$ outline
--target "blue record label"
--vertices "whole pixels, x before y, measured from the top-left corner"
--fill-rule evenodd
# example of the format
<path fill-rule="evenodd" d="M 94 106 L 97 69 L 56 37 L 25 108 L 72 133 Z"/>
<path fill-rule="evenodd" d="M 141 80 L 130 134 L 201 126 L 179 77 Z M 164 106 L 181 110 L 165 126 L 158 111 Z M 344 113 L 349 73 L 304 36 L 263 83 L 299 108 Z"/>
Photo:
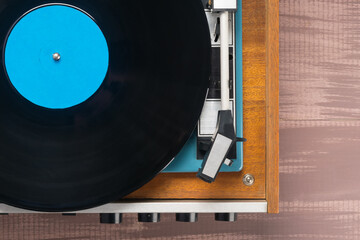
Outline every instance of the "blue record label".
<path fill-rule="evenodd" d="M 25 98 L 38 106 L 54 109 L 62 109 L 75 106 L 89 99 L 101 86 L 107 73 L 109 62 L 109 52 L 106 40 L 101 30 L 91 17 L 79 10 L 69 6 L 59 5 L 53 5 L 37 8 L 24 15 L 14 26 L 8 38 L 5 49 L 5 66 L 10 81 L 15 89 Z"/>

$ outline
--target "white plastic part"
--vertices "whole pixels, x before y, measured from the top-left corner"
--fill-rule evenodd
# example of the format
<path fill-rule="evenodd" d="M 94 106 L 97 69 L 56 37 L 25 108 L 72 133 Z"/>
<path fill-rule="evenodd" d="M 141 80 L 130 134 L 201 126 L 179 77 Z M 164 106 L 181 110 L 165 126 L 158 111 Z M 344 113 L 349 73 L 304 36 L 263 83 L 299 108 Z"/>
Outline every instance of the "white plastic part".
<path fill-rule="evenodd" d="M 220 47 L 221 57 L 220 55 L 221 63 L 221 96 L 222 110 L 230 110 L 230 95 L 229 80 L 230 76 L 229 65 L 229 12 L 225 11 L 226 12 L 221 12 L 220 17 L 220 40 L 221 44 Z"/>
<path fill-rule="evenodd" d="M 232 142 L 232 139 L 230 139 L 220 134 L 217 134 L 211 150 L 204 167 L 202 170 L 202 174 L 203 174 L 214 179 L 219 171 L 220 168 L 223 163 L 223 160 L 231 146 Z"/>
<path fill-rule="evenodd" d="M 236 10 L 237 8 L 237 0 L 213 0 L 213 9 L 216 10 Z"/>

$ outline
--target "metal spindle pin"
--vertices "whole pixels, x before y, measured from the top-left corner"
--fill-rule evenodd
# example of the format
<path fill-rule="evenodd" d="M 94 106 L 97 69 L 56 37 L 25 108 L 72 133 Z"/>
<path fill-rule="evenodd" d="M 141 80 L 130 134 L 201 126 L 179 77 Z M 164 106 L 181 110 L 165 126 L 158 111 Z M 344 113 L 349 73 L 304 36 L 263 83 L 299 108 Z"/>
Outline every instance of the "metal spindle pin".
<path fill-rule="evenodd" d="M 58 53 L 54 53 L 53 56 L 52 56 L 55 61 L 59 61 L 61 58 L 60 54 Z"/>

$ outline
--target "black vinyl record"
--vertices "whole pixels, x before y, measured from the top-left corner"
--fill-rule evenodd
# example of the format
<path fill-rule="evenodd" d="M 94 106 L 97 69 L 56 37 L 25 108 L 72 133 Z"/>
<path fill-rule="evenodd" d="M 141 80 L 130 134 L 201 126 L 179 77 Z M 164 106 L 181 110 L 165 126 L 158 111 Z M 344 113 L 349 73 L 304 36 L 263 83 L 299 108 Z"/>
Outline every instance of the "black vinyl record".
<path fill-rule="evenodd" d="M 38 0 L 0 0 L 0 34 L 2 53 L 0 60 L 3 67 L 0 72 L 0 202 L 14 206 L 39 211 L 73 211 L 93 207 L 113 201 L 125 196 L 142 186 L 154 177 L 176 156 L 188 139 L 195 128 L 205 100 L 210 74 L 210 35 L 201 0 L 184 0 L 180 1 L 160 0 L 153 1 L 143 0 L 72 0 L 55 2 Z M 105 79 L 98 90 L 87 100 L 77 105 L 62 109 L 52 109 L 39 106 L 29 101 L 16 91 L 9 80 L 5 63 L 5 44 L 11 30 L 19 19 L 32 9 L 51 4 L 66 4 L 80 9 L 93 18 L 105 36 L 109 50 L 109 64 Z"/>

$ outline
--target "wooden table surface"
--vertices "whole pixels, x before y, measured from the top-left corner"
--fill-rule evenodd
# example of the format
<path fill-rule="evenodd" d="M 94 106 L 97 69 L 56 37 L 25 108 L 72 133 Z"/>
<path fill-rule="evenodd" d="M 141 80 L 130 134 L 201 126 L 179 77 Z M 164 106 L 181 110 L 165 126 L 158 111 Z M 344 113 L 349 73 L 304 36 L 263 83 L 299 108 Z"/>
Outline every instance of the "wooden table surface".
<path fill-rule="evenodd" d="M 171 239 L 285 239 L 360 239 L 360 160 L 360 2 L 351 0 L 281 0 L 280 5 L 280 174 L 280 215 L 252 214 L 239 214 L 239 221 L 235 223 L 216 223 L 210 214 L 200 215 L 198 223 L 192 224 L 176 223 L 173 215 L 162 215 L 162 222 L 155 224 L 137 223 L 135 215 L 124 215 L 124 224 L 111 226 L 99 225 L 97 215 L 86 215 L 74 217 L 67 217 L 56 215 L 24 215 L 0 216 L 0 239 Z"/>

